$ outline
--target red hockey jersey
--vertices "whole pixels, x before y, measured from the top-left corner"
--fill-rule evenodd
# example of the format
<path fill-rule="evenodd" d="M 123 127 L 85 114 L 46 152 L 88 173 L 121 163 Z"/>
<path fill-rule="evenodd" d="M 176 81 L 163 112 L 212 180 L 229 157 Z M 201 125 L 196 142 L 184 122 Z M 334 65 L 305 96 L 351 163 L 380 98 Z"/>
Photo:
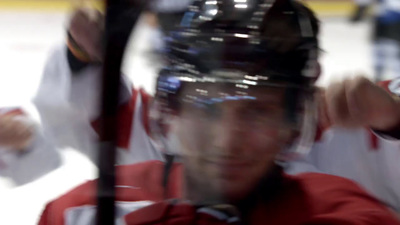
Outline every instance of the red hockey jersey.
<path fill-rule="evenodd" d="M 360 188 L 350 181 L 336 176 L 309 173 L 296 176 L 284 175 L 282 189 L 276 197 L 271 201 L 261 205 L 251 213 L 250 224 L 289 225 L 381 225 L 400 225 L 395 216 L 375 199 L 367 194 Z M 139 224 L 225 224 L 215 218 L 211 219 L 206 217 L 189 205 L 177 205 L 166 210 L 168 204 L 164 200 L 164 188 L 162 187 L 163 163 L 158 161 L 150 161 L 127 166 L 119 166 L 117 170 L 116 224 L 134 225 Z M 96 181 L 90 181 L 78 187 L 47 205 L 41 217 L 39 225 L 75 225 L 92 224 L 95 218 L 96 208 Z M 175 164 L 171 171 L 170 178 L 170 183 L 167 195 L 168 199 L 179 199 L 182 195 L 182 168 L 181 164 Z"/>

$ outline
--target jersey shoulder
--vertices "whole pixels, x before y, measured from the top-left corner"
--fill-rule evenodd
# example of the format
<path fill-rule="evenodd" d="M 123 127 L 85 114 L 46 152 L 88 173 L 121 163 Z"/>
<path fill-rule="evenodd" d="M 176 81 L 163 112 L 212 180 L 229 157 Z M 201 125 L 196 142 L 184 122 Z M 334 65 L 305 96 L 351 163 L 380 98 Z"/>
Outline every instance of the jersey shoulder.
<path fill-rule="evenodd" d="M 292 176 L 300 185 L 306 195 L 313 213 L 311 219 L 313 223 L 320 224 L 324 224 L 335 221 L 333 224 L 388 224 L 399 225 L 400 223 L 392 212 L 378 200 L 373 197 L 352 181 L 341 177 L 331 175 L 315 173 L 305 173 L 296 176 Z"/>
<path fill-rule="evenodd" d="M 123 166 L 118 166 L 116 169 L 116 201 L 119 202 L 131 203 L 143 201 L 160 201 L 164 199 L 165 195 L 165 188 L 162 184 L 162 180 L 164 167 L 164 163 L 160 161 L 147 161 L 145 162 Z M 96 206 L 97 190 L 97 180 L 92 181 L 89 181 L 77 187 L 53 201 L 47 204 L 41 216 L 39 224 L 41 225 L 56 224 L 64 224 L 65 214 L 69 209 L 87 206 Z M 181 191 L 176 187 L 180 187 L 178 179 L 181 167 L 178 163 L 172 167 L 170 175 L 170 188 L 167 197 L 174 198 L 179 197 Z"/>

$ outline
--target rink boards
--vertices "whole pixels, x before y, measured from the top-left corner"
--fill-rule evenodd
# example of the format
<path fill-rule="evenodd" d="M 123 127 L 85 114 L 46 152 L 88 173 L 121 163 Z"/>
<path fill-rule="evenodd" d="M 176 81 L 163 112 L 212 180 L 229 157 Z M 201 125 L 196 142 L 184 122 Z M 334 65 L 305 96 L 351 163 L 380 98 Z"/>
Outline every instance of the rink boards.
<path fill-rule="evenodd" d="M 92 0 L 0 0 L 0 10 L 33 10 L 56 11 L 67 11 L 75 6 L 83 4 L 94 4 L 98 8 L 102 8 L 102 1 Z M 338 16 L 349 15 L 353 8 L 353 4 L 351 0 L 306 0 L 305 2 L 315 11 L 321 16 Z"/>

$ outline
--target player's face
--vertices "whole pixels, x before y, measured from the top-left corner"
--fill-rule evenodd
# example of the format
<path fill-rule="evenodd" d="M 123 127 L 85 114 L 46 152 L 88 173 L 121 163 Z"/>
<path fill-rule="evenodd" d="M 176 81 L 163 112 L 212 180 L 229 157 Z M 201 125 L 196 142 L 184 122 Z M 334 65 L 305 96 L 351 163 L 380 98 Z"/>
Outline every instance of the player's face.
<path fill-rule="evenodd" d="M 184 100 L 180 109 L 178 119 L 173 128 L 179 141 L 184 156 L 187 179 L 208 190 L 196 190 L 205 194 L 208 201 L 212 201 L 216 199 L 226 201 L 237 201 L 246 196 L 258 183 L 273 165 L 276 156 L 289 141 L 292 131 L 287 122 L 284 103 L 285 88 L 274 88 L 256 87 L 245 89 L 240 89 L 233 85 L 222 87 L 216 84 L 192 87 L 189 83 L 183 90 L 182 95 Z"/>

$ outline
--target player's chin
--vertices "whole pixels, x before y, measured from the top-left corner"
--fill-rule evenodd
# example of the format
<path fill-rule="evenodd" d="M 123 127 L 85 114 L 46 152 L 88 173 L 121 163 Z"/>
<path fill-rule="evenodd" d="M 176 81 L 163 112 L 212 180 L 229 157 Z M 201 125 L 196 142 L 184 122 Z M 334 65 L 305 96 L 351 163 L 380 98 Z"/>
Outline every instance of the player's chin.
<path fill-rule="evenodd" d="M 232 181 L 224 180 L 224 181 L 220 183 L 219 189 L 222 196 L 224 200 L 228 203 L 234 204 L 238 202 L 240 202 L 248 196 L 254 188 L 254 182 L 248 181 Z"/>
<path fill-rule="evenodd" d="M 202 163 L 207 169 L 212 177 L 214 177 L 221 182 L 237 182 L 241 180 L 247 176 L 252 170 L 252 161 L 243 159 L 231 159 L 209 158 L 205 158 Z"/>
<path fill-rule="evenodd" d="M 229 202 L 234 202 L 242 200 L 246 196 L 253 190 L 254 186 L 258 183 L 259 177 L 254 171 L 251 166 L 247 166 L 231 168 L 230 166 L 218 166 L 213 168 L 210 183 L 211 181 L 215 184 L 212 186 L 217 187 L 219 193 Z"/>

